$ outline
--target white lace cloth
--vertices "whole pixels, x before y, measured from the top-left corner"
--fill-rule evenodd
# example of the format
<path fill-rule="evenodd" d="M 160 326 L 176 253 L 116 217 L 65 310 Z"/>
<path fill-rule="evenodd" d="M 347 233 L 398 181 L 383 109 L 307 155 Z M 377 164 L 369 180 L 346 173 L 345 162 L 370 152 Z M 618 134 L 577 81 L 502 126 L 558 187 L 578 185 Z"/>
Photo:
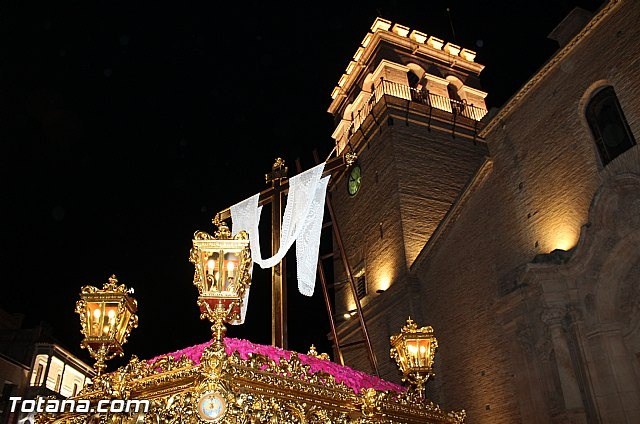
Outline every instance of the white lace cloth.
<path fill-rule="evenodd" d="M 258 229 L 262 207 L 258 207 L 259 193 L 231 207 L 232 231 L 234 235 L 243 230 L 248 232 L 249 236 L 253 261 L 263 268 L 269 268 L 280 262 L 296 241 L 296 255 L 298 275 L 298 288 L 303 295 L 311 296 L 314 290 L 320 238 L 321 232 L 325 198 L 329 177 L 321 178 L 325 164 L 323 163 L 293 177 L 289 181 L 289 188 L 287 202 L 282 220 L 280 244 L 278 252 L 270 258 L 262 259 Z"/>
<path fill-rule="evenodd" d="M 320 238 L 322 228 L 324 208 L 327 185 L 330 177 L 326 176 L 319 181 L 314 191 L 315 191 L 309 210 L 306 217 L 303 229 L 296 239 L 296 257 L 298 280 L 298 288 L 301 294 L 308 296 L 312 296 L 314 292 L 318 259 Z"/>
<path fill-rule="evenodd" d="M 230 324 L 235 325 L 239 325 L 243 324 L 245 320 L 249 297 L 250 289 L 250 285 L 245 291 L 244 295 L 243 296 L 243 301 L 241 305 L 240 313 L 240 317 L 238 320 L 230 321 L 229 322 Z M 252 274 L 252 270 L 250 270 L 250 274 Z"/>

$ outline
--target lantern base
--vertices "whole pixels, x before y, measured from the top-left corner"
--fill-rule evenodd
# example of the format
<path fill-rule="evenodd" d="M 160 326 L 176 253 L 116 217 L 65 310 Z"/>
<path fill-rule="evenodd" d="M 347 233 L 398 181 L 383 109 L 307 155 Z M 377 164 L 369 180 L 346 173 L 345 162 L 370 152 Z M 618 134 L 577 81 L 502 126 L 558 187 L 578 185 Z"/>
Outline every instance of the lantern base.
<path fill-rule="evenodd" d="M 236 317 L 240 316 L 240 298 L 236 296 L 200 296 L 198 300 L 201 314 L 206 315 L 215 310 L 216 310 L 220 304 L 224 310 L 227 311 L 228 319 L 232 321 L 232 317 Z"/>
<path fill-rule="evenodd" d="M 208 318 L 212 323 L 212 334 L 214 342 L 213 347 L 217 350 L 222 349 L 224 345 L 222 341 L 226 334 L 226 327 L 223 323 L 238 319 L 240 315 L 240 304 L 241 300 L 239 297 L 205 296 L 198 297 L 198 303 L 201 313 L 201 319 Z"/>

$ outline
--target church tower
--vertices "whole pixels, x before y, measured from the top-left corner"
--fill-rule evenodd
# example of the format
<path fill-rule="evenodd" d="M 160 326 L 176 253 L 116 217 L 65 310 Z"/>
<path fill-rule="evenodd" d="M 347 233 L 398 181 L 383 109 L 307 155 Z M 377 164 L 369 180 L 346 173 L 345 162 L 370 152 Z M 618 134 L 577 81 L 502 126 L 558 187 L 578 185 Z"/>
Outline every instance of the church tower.
<path fill-rule="evenodd" d="M 485 93 L 479 89 L 479 75 L 484 67 L 475 62 L 475 52 L 397 23 L 377 17 L 331 94 L 332 100 L 328 111 L 335 117 L 336 127 L 332 135 L 338 145 L 338 154 L 357 153 L 357 162 L 337 182 L 331 195 L 346 255 L 356 281 L 357 291 L 370 333 L 377 335 L 372 341 L 382 377 L 398 379 L 397 370 L 388 357 L 388 336 L 399 330 L 409 314 L 423 325 L 417 278 L 412 276 L 411 267 L 417 257 L 429 244 L 485 161 L 487 154 L 486 145 L 477 135 L 486 114 Z M 354 299 L 341 260 L 334 261 L 336 303 L 340 344 L 352 346 L 343 350 L 346 364 L 371 372 L 365 349 L 357 341 L 361 338 Z"/>

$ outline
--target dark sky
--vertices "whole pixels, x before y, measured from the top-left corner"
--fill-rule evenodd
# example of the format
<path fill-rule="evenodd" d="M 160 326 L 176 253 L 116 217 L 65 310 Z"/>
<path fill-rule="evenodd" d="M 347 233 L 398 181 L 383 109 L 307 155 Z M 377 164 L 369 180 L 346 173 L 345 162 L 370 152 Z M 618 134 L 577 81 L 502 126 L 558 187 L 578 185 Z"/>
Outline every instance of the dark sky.
<path fill-rule="evenodd" d="M 45 320 L 53 326 L 55 335 L 70 351 L 79 352 L 79 322 L 73 308 L 82 284 L 102 285 L 112 273 L 137 292 L 140 323 L 124 350 L 144 358 L 204 341 L 210 336 L 209 324 L 199 320 L 188 254 L 195 229 L 210 231 L 212 214 L 265 188 L 264 175 L 277 155 L 285 158 L 291 167 L 298 157 L 306 169 L 313 164 L 313 148 L 325 155 L 332 147 L 333 120 L 326 111 L 336 82 L 377 15 L 477 51 L 477 61 L 487 66 L 481 77 L 489 106 L 500 106 L 549 58 L 557 46 L 545 37 L 576 4 L 594 12 L 603 3 L 597 0 L 491 1 L 449 1 L 295 2 L 293 6 L 257 1 L 214 2 L 114 1 L 3 2 L 0 8 L 0 253 L 0 308 L 25 314 L 27 326 Z M 319 286 L 311 300 L 298 295 L 293 274 L 290 279 L 290 347 L 304 352 L 312 342 L 329 351 L 324 337 L 329 328 Z M 256 269 L 246 326 L 230 328 L 229 335 L 270 343 L 270 272 Z M 455 37 L 446 9 L 450 7 Z"/>

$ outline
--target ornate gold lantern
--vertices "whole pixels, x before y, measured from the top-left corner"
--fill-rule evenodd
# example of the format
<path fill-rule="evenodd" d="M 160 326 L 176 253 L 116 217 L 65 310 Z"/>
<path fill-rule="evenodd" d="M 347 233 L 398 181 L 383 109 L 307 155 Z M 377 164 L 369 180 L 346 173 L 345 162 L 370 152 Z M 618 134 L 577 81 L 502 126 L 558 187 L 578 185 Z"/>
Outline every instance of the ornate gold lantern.
<path fill-rule="evenodd" d="M 391 349 L 391 356 L 396 362 L 403 374 L 403 381 L 407 382 L 415 387 L 420 397 L 423 398 L 423 394 L 424 386 L 429 377 L 433 375 L 432 368 L 436 349 L 438 345 L 433 333 L 433 328 L 429 326 L 418 328 L 414 321 L 409 318 L 399 334 L 394 335 L 390 337 Z"/>
<path fill-rule="evenodd" d="M 137 307 L 137 301 L 130 296 L 133 290 L 129 290 L 122 284 L 118 285 L 118 281 L 113 274 L 100 290 L 92 285 L 82 287 L 80 297 L 76 304 L 76 311 L 79 315 L 84 338 L 81 344 L 81 348 L 87 348 L 90 354 L 97 361 L 94 367 L 99 376 L 106 367 L 105 361 L 110 359 L 117 355 L 122 357 L 123 353 L 122 346 L 127 340 L 132 329 L 138 326 Z"/>
<path fill-rule="evenodd" d="M 190 261 L 195 265 L 194 282 L 198 289 L 199 294 L 198 301 L 202 319 L 208 318 L 213 324 L 212 329 L 215 342 L 220 347 L 226 330 L 223 322 L 236 322 L 240 320 L 242 307 L 251 282 L 251 272 L 252 262 L 247 232 L 240 232 L 234 238 L 225 223 L 217 214 L 212 223 L 219 228 L 213 236 L 201 231 L 194 233 L 193 246 L 190 252 Z"/>

